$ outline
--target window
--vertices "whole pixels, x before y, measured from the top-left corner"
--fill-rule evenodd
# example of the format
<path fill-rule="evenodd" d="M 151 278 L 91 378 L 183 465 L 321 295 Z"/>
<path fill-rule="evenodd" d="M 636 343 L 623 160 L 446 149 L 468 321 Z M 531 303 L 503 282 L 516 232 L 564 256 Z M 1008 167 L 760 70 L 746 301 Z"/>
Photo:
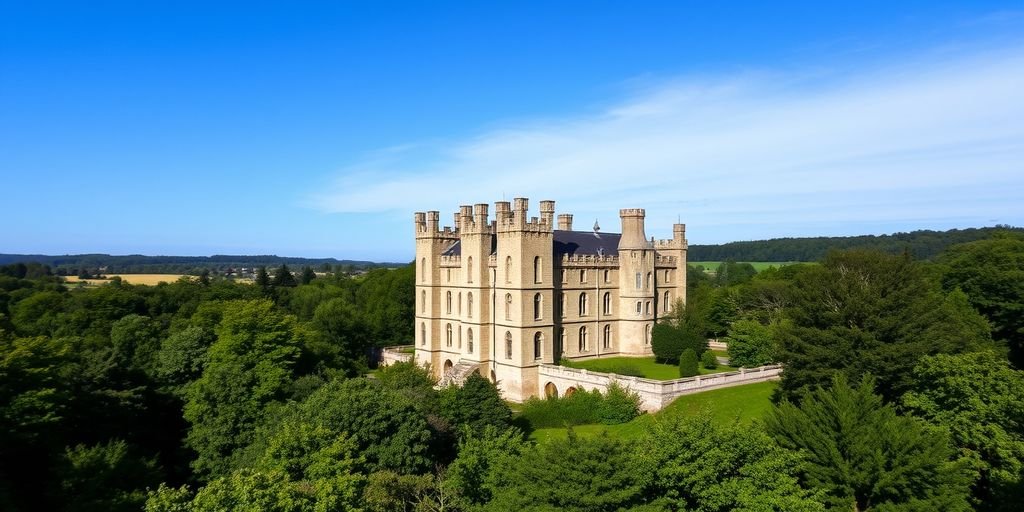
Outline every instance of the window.
<path fill-rule="evenodd" d="M 505 335 L 505 355 L 506 359 L 512 359 L 512 337 L 511 333 L 507 331 Z"/>
<path fill-rule="evenodd" d="M 506 294 L 505 299 L 505 320 L 511 320 L 512 298 L 511 294 Z"/>
<path fill-rule="evenodd" d="M 461 326 L 458 330 L 457 341 L 457 346 L 460 350 L 462 347 L 462 331 Z"/>
<path fill-rule="evenodd" d="M 420 345 L 422 346 L 426 344 L 426 327 L 425 322 L 421 322 L 421 328 L 420 332 L 421 336 L 421 341 Z"/>
<path fill-rule="evenodd" d="M 447 269 L 446 270 L 446 282 L 450 282 L 451 280 L 451 269 L 449 268 Z"/>
<path fill-rule="evenodd" d="M 453 338 L 452 328 L 451 324 L 447 324 L 446 327 L 446 346 L 451 348 L 452 344 L 452 336 Z"/>
<path fill-rule="evenodd" d="M 586 283 L 587 281 L 587 271 L 585 270 L 580 270 L 580 282 L 582 283 Z"/>
<path fill-rule="evenodd" d="M 579 316 L 586 316 L 588 313 L 588 297 L 586 293 L 581 293 L 579 297 Z"/>
<path fill-rule="evenodd" d="M 579 337 L 578 344 L 579 352 L 583 353 L 588 351 L 587 329 L 586 325 L 579 328 Z"/>
<path fill-rule="evenodd" d="M 603 315 L 611 315 L 611 301 L 610 292 L 605 292 L 603 299 Z"/>
<path fill-rule="evenodd" d="M 648 272 L 646 276 L 646 289 L 650 289 L 652 284 L 652 273 Z"/>
<path fill-rule="evenodd" d="M 472 284 L 473 280 L 473 260 L 471 256 L 467 258 L 467 282 Z"/>
<path fill-rule="evenodd" d="M 666 269 L 665 274 L 664 282 L 667 283 L 671 282 L 671 271 Z"/>
<path fill-rule="evenodd" d="M 664 292 L 663 301 L 663 312 L 666 313 L 669 311 L 670 307 L 670 294 L 669 290 Z"/>
<path fill-rule="evenodd" d="M 561 270 L 560 272 L 561 278 L 561 282 L 563 283 L 567 283 L 567 274 L 565 270 Z"/>
<path fill-rule="evenodd" d="M 636 313 L 638 314 L 642 314 L 642 302 L 640 301 L 639 300 L 636 304 Z"/>
<path fill-rule="evenodd" d="M 505 262 L 505 273 L 506 283 L 512 283 L 512 260 L 511 256 L 507 256 Z"/>
<path fill-rule="evenodd" d="M 452 295 L 450 291 L 446 293 L 446 312 L 447 314 L 451 314 L 452 310 Z"/>
<path fill-rule="evenodd" d="M 564 348 L 566 344 L 567 340 L 567 332 L 565 328 L 559 328 L 559 342 L 557 350 L 560 353 Z M 556 358 L 560 356 L 557 352 L 555 355 Z"/>
<path fill-rule="evenodd" d="M 458 299 L 457 308 L 458 315 L 461 316 L 462 314 L 462 294 L 463 293 L 459 292 L 457 298 Z"/>
<path fill-rule="evenodd" d="M 564 292 L 560 292 L 560 314 L 562 318 L 565 318 L 566 314 L 566 296 Z"/>
<path fill-rule="evenodd" d="M 635 285 L 636 289 L 641 289 L 642 287 L 642 274 L 638 271 L 635 276 Z"/>
<path fill-rule="evenodd" d="M 420 267 L 420 281 L 423 282 L 425 281 L 426 272 L 425 263 L 425 258 L 421 258 Z"/>
<path fill-rule="evenodd" d="M 468 353 L 472 354 L 474 350 L 474 343 L 473 332 L 470 327 L 467 331 L 467 345 Z"/>
<path fill-rule="evenodd" d="M 534 336 L 534 360 L 541 360 L 542 356 L 543 334 L 540 332 L 536 332 Z"/>
<path fill-rule="evenodd" d="M 421 292 L 421 312 L 426 312 L 426 294 L 425 290 Z"/>
<path fill-rule="evenodd" d="M 538 293 L 534 295 L 534 317 L 536 321 L 542 319 L 543 307 L 543 299 L 542 294 Z"/>
<path fill-rule="evenodd" d="M 651 301 L 646 301 L 645 304 L 645 313 L 646 315 L 650 315 L 651 313 Z"/>
<path fill-rule="evenodd" d="M 603 273 L 603 278 L 605 283 L 609 283 L 610 281 L 610 271 L 608 270 L 604 270 Z"/>
<path fill-rule="evenodd" d="M 605 325 L 603 331 L 603 349 L 611 349 L 611 325 Z"/>
<path fill-rule="evenodd" d="M 468 317 L 472 319 L 473 313 L 473 296 L 472 292 L 469 292 L 467 298 L 467 309 Z"/>
<path fill-rule="evenodd" d="M 651 326 L 646 324 L 645 329 L 645 345 L 650 345 L 651 341 Z"/>
<path fill-rule="evenodd" d="M 534 283 L 542 283 L 542 277 L 543 273 L 542 264 L 542 259 L 538 256 L 534 258 Z"/>

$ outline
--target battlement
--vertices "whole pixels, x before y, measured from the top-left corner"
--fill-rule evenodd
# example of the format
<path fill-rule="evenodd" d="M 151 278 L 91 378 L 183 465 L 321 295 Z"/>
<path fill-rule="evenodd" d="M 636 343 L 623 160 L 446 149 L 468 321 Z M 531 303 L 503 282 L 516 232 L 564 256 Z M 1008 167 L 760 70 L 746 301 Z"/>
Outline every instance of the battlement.
<path fill-rule="evenodd" d="M 541 235 L 553 233 L 555 220 L 555 201 L 545 200 L 540 202 L 540 217 L 528 217 L 529 203 L 527 198 L 515 198 L 513 203 L 506 201 L 495 202 L 495 218 L 491 220 L 488 213 L 489 205 L 483 202 L 473 205 L 462 205 L 453 217 L 454 227 L 447 226 L 438 230 L 439 211 L 415 212 L 414 219 L 417 238 L 455 238 L 470 234 L 500 234 L 523 233 Z"/>
<path fill-rule="evenodd" d="M 461 255 L 442 255 L 440 258 L 440 265 L 443 267 L 457 267 L 461 266 Z"/>
<path fill-rule="evenodd" d="M 619 262 L 618 256 L 604 255 L 598 255 L 584 254 L 576 255 L 564 254 L 561 260 L 562 267 L 587 266 L 602 266 L 617 267 Z"/>

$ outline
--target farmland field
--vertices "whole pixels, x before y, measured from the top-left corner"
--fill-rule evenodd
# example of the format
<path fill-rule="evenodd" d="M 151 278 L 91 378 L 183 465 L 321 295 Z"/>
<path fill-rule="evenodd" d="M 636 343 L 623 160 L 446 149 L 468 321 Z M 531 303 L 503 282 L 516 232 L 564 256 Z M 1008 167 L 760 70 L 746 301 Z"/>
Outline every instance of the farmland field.
<path fill-rule="evenodd" d="M 756 271 L 760 272 L 770 267 L 778 267 L 806 262 L 789 261 L 791 262 L 738 262 L 741 263 L 750 263 Z M 703 266 L 706 272 L 714 273 L 718 267 L 723 262 L 719 261 L 688 261 L 687 264 L 691 266 Z"/>
<path fill-rule="evenodd" d="M 83 282 L 89 285 L 100 285 L 109 282 L 109 278 L 119 277 L 125 282 L 129 284 L 140 285 L 155 285 L 161 282 L 172 283 L 185 276 L 181 274 L 106 274 L 106 279 L 80 279 L 75 276 L 67 276 L 64 278 L 67 283 L 72 284 Z M 196 276 L 187 276 L 193 278 Z"/>
<path fill-rule="evenodd" d="M 749 424 L 763 417 L 771 408 L 771 397 L 777 386 L 777 382 L 768 381 L 713 390 L 680 397 L 663 410 L 652 414 L 644 414 L 627 423 L 616 425 L 593 424 L 572 427 L 574 433 L 582 437 L 593 437 L 605 432 L 610 436 L 626 440 L 637 439 L 650 424 L 670 418 L 681 416 L 705 416 L 710 418 L 711 422 L 720 425 L 726 425 L 735 422 L 742 424 Z M 545 428 L 532 431 L 530 438 L 535 441 L 542 442 L 567 436 L 568 428 Z"/>

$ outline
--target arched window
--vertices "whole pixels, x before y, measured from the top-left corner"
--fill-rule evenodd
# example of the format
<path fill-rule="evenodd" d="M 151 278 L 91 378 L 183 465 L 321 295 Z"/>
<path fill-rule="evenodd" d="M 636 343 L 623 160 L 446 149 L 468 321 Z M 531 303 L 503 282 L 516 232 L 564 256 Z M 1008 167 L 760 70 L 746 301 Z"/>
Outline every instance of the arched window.
<path fill-rule="evenodd" d="M 425 262 L 425 258 L 421 258 L 420 267 L 420 278 L 421 282 L 425 282 L 426 273 Z"/>
<path fill-rule="evenodd" d="M 635 285 L 638 290 L 642 288 L 642 274 L 638 271 L 635 275 Z"/>
<path fill-rule="evenodd" d="M 533 340 L 534 344 L 534 359 L 538 360 L 542 358 L 543 334 L 540 332 L 536 332 Z"/>
<path fill-rule="evenodd" d="M 534 259 L 534 283 L 542 283 L 543 270 L 542 267 L 542 260 L 538 255 Z"/>
<path fill-rule="evenodd" d="M 588 313 L 588 297 L 585 292 L 580 294 L 579 301 L 579 316 L 586 316 Z"/>
<path fill-rule="evenodd" d="M 460 317 L 462 314 L 462 294 L 460 291 L 458 294 L 457 312 Z"/>
<path fill-rule="evenodd" d="M 651 341 L 651 326 L 646 324 L 645 329 L 645 345 L 650 345 Z"/>
<path fill-rule="evenodd" d="M 505 335 L 505 355 L 506 359 L 512 359 L 512 337 L 511 333 L 507 331 Z"/>
<path fill-rule="evenodd" d="M 452 344 L 452 336 L 453 338 L 452 327 L 450 323 L 446 325 L 446 346 L 451 348 Z"/>
<path fill-rule="evenodd" d="M 536 321 L 542 319 L 543 307 L 543 299 L 542 294 L 538 293 L 534 295 L 534 317 Z"/>
<path fill-rule="evenodd" d="M 468 317 L 472 319 L 473 313 L 473 295 L 470 291 L 467 295 L 467 309 Z"/>
<path fill-rule="evenodd" d="M 506 294 L 505 299 L 505 320 L 511 320 L 512 298 L 512 294 Z"/>
<path fill-rule="evenodd" d="M 611 325 L 605 325 L 603 331 L 603 349 L 610 349 L 611 345 Z"/>
<path fill-rule="evenodd" d="M 652 273 L 648 272 L 646 276 L 646 289 L 650 289 L 652 284 Z"/>
<path fill-rule="evenodd" d="M 664 292 L 663 301 L 663 312 L 666 313 L 669 311 L 670 307 L 670 294 L 669 290 Z"/>
<path fill-rule="evenodd" d="M 467 259 L 467 282 L 472 284 L 473 280 L 473 260 L 470 255 Z"/>
<path fill-rule="evenodd" d="M 452 310 L 452 295 L 450 291 L 449 290 L 446 294 L 446 312 L 447 314 L 451 314 Z"/>
<path fill-rule="evenodd" d="M 467 345 L 468 353 L 472 354 L 474 350 L 474 340 L 472 328 L 467 329 Z"/>
<path fill-rule="evenodd" d="M 586 325 L 579 328 L 579 335 L 578 346 L 579 352 L 583 353 L 588 351 L 587 329 Z"/>
<path fill-rule="evenodd" d="M 420 332 L 421 336 L 421 346 L 426 344 L 427 339 L 426 330 L 426 326 L 425 322 L 421 322 L 421 328 Z"/>
<path fill-rule="evenodd" d="M 583 270 L 580 270 L 580 282 L 582 283 L 586 283 L 587 281 L 587 272 L 584 268 Z"/>
<path fill-rule="evenodd" d="M 605 292 L 603 299 L 603 315 L 611 315 L 611 299 L 610 292 Z"/>
<path fill-rule="evenodd" d="M 506 283 L 512 283 L 512 260 L 511 256 L 507 256 L 505 262 L 505 273 Z"/>
<path fill-rule="evenodd" d="M 426 312 L 426 294 L 425 290 L 421 292 L 421 312 Z"/>

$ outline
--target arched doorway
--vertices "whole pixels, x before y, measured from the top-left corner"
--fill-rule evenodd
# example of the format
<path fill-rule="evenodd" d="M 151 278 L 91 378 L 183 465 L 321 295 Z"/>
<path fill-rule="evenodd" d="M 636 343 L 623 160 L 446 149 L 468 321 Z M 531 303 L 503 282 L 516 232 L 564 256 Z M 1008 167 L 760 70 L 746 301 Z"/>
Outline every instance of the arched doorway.
<path fill-rule="evenodd" d="M 449 359 L 450 360 L 446 360 L 443 366 L 444 373 L 448 373 L 452 369 L 453 365 L 452 361 Z"/>
<path fill-rule="evenodd" d="M 572 396 L 577 390 L 575 387 L 568 387 L 570 388 L 566 389 L 565 394 L 566 397 Z"/>
<path fill-rule="evenodd" d="M 551 397 L 558 398 L 558 391 L 556 386 L 553 383 L 549 382 L 544 386 L 544 392 L 546 397 Z"/>

